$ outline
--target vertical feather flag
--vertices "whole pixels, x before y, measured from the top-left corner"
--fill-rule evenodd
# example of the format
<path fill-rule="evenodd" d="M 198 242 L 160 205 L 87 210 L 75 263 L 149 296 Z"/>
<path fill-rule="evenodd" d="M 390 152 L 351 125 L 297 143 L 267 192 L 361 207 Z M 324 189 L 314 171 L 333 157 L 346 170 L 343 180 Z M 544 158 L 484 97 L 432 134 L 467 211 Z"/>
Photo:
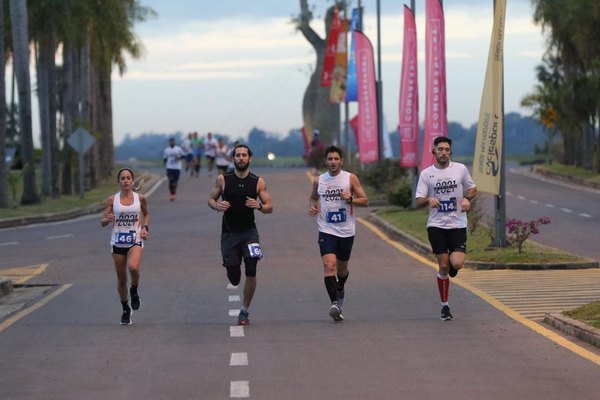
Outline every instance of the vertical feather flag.
<path fill-rule="evenodd" d="M 424 137 L 420 170 L 424 169 L 434 163 L 435 159 L 431 151 L 435 137 L 442 136 L 447 136 L 447 113 L 446 90 L 445 45 L 445 28 L 443 11 L 440 0 L 426 0 L 426 102 L 424 125 Z"/>
<path fill-rule="evenodd" d="M 417 39 L 415 17 L 412 11 L 405 5 L 404 12 L 404 32 L 401 77 L 399 108 L 399 122 L 398 131 L 400 136 L 401 146 L 400 166 L 405 167 L 417 167 L 419 163 L 418 152 L 419 127 L 418 98 L 418 76 L 417 53 Z"/>
<path fill-rule="evenodd" d="M 358 105 L 359 125 L 358 138 L 359 159 L 363 163 L 370 163 L 378 161 L 378 153 L 379 149 L 378 136 L 378 122 L 377 103 L 375 83 L 375 73 L 373 48 L 368 38 L 362 32 L 356 31 L 352 33 L 355 44 L 355 52 L 357 72 Z"/>
<path fill-rule="evenodd" d="M 476 136 L 473 164 L 473 178 L 477 185 L 479 190 L 496 195 L 500 195 L 500 185 L 502 153 L 503 129 L 503 47 L 506 0 L 495 0 L 494 20 L 488 56 L 488 61 L 480 109 L 479 121 Z"/>

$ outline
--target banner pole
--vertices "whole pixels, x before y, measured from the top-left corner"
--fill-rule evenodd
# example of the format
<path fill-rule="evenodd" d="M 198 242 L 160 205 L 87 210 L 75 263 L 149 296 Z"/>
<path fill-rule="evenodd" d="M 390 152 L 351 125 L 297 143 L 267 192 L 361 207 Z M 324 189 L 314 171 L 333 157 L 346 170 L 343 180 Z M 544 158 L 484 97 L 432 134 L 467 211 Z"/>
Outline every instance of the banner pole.
<path fill-rule="evenodd" d="M 502 77 L 501 96 L 501 104 L 502 131 L 501 152 L 500 171 L 499 194 L 495 196 L 495 232 L 494 247 L 506 247 L 507 243 L 506 238 L 506 231 L 505 227 L 506 223 L 506 203 L 505 172 L 505 159 L 504 116 L 504 60 L 502 60 L 502 68 L 501 73 Z M 493 1 L 494 16 L 496 12 L 496 0 Z"/>

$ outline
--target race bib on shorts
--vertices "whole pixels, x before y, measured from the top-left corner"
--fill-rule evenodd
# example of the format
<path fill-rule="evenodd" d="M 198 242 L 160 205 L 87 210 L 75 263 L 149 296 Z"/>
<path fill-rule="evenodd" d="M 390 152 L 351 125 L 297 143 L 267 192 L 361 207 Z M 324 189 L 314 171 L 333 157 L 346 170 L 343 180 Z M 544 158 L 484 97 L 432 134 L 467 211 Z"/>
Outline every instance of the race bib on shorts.
<path fill-rule="evenodd" d="M 347 210 L 343 208 L 336 211 L 329 211 L 326 216 L 326 221 L 329 223 L 337 223 L 346 222 L 347 216 L 346 211 Z"/>
<path fill-rule="evenodd" d="M 252 258 L 262 258 L 263 256 L 262 250 L 259 243 L 250 243 L 249 245 L 248 243 L 249 256 Z"/>
<path fill-rule="evenodd" d="M 447 200 L 442 200 L 440 201 L 440 205 L 438 209 L 439 212 L 446 213 L 453 212 L 457 210 L 457 202 L 455 197 L 453 197 Z"/>
<path fill-rule="evenodd" d="M 118 246 L 131 246 L 135 244 L 134 239 L 135 241 L 135 232 L 117 232 L 115 235 L 115 245 Z"/>

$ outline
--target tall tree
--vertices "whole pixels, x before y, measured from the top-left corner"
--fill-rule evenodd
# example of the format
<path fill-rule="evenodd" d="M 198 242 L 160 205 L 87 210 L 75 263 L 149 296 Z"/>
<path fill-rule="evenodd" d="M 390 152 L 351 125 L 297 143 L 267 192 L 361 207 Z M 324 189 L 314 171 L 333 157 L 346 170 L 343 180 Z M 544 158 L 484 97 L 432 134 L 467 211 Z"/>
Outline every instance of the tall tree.
<path fill-rule="evenodd" d="M 19 117 L 21 137 L 23 168 L 23 191 L 21 199 L 21 205 L 33 204 L 41 202 L 37 191 L 33 150 L 31 92 L 31 86 L 29 68 L 29 46 L 27 3 L 26 0 L 10 0 L 11 29 L 12 31 L 14 67 L 17 79 L 19 99 Z"/>
<path fill-rule="evenodd" d="M 5 38 L 4 31 L 5 27 L 4 20 L 4 5 L 0 2 L 0 98 L 3 101 L 0 101 L 0 208 L 8 208 L 8 175 L 7 166 L 4 161 L 6 156 L 6 130 L 7 126 L 6 119 L 7 115 L 6 110 L 6 83 L 5 79 L 6 63 Z"/>
<path fill-rule="evenodd" d="M 313 18 L 313 13 L 308 3 L 308 0 L 300 0 L 300 14 L 295 21 L 297 28 L 311 45 L 314 49 L 316 54 L 316 61 L 314 70 L 304 94 L 302 108 L 303 125 L 307 132 L 311 135 L 314 129 L 319 129 L 321 136 L 321 140 L 327 143 L 332 143 L 338 135 L 340 128 L 340 107 L 338 103 L 332 104 L 329 96 L 330 88 L 321 86 L 321 75 L 323 71 L 327 37 L 323 38 L 312 28 L 310 24 Z M 325 18 L 325 24 L 327 35 L 329 33 L 335 9 L 346 10 L 346 0 L 336 0 L 334 5 L 328 8 Z"/>
<path fill-rule="evenodd" d="M 600 44 L 596 39 L 600 33 L 600 4 L 593 0 L 580 0 L 576 2 L 564 0 L 531 0 L 534 7 L 534 21 L 542 26 L 547 35 L 547 53 L 560 62 L 560 73 L 563 81 L 555 94 L 554 102 L 561 105 L 557 109 L 560 131 L 565 149 L 564 160 L 565 164 L 593 168 L 600 172 L 600 98 L 597 94 L 600 90 Z"/>
<path fill-rule="evenodd" d="M 98 168 L 95 172 L 99 178 L 105 178 L 111 175 L 114 162 L 114 151 L 112 109 L 112 83 L 111 76 L 114 65 L 122 76 L 126 69 L 126 54 L 138 59 L 142 53 L 142 42 L 135 36 L 133 28 L 136 22 L 144 21 L 156 14 L 150 8 L 141 6 L 137 0 L 106 0 L 102 2 L 92 2 L 93 17 L 91 21 L 89 30 L 90 58 L 91 106 L 92 104 L 91 116 L 92 128 L 98 140 L 97 145 L 91 150 L 98 161 Z"/>

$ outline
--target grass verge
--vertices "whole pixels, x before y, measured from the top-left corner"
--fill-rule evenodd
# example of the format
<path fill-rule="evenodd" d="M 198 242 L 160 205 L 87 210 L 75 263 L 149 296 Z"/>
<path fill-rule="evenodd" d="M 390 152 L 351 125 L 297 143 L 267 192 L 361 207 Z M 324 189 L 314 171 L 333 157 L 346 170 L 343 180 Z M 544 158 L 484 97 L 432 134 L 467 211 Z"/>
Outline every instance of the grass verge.
<path fill-rule="evenodd" d="M 473 261 L 507 263 L 544 263 L 577 262 L 589 261 L 584 258 L 536 243 L 530 240 L 526 241 L 523 247 L 523 253 L 518 253 L 517 247 L 495 248 L 488 248 L 492 240 L 486 228 L 480 227 L 468 235 L 468 260 Z M 411 210 L 404 210 L 396 208 L 378 210 L 376 214 L 398 229 L 407 233 L 427 245 L 428 241 L 426 228 L 427 218 L 427 209 Z"/>
<path fill-rule="evenodd" d="M 571 318 L 585 323 L 598 329 L 600 329 L 600 300 L 592 303 L 579 307 L 573 310 L 563 312 L 563 314 Z"/>

